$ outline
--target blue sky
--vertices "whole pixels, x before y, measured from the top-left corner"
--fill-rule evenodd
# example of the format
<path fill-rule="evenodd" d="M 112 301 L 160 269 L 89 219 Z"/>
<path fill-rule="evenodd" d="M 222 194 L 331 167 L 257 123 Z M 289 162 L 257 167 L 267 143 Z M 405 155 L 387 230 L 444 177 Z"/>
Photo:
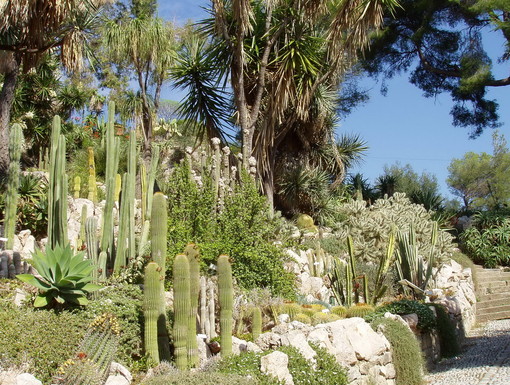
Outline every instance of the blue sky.
<path fill-rule="evenodd" d="M 337 133 L 359 134 L 368 144 L 369 149 L 361 166 L 351 171 L 355 173 L 360 172 L 372 182 L 383 173 L 384 166 L 399 162 L 403 165 L 410 164 L 417 173 L 428 172 L 436 175 L 443 195 L 454 198 L 449 192 L 445 181 L 448 175 L 447 167 L 453 158 L 461 158 L 468 151 L 492 153 L 492 130 L 487 130 L 478 138 L 474 140 L 468 138 L 469 130 L 461 127 L 454 127 L 449 112 L 452 104 L 448 94 L 440 95 L 436 98 L 426 98 L 422 96 L 422 91 L 408 82 L 406 73 L 387 82 L 388 90 L 386 97 L 379 92 L 381 84 L 372 79 L 363 79 L 361 83 L 363 87 L 370 90 L 370 100 L 342 120 L 337 129 Z M 208 4 L 208 0 L 164 1 L 159 0 L 159 16 L 182 26 L 187 20 L 199 20 L 207 15 L 201 7 Z M 502 125 L 499 129 L 510 143 L 510 87 L 500 87 L 489 90 L 489 97 L 497 100 L 500 106 L 499 111 Z M 494 34 L 490 34 L 486 37 L 490 47 L 495 52 L 502 52 L 500 46 L 503 42 Z M 168 87 L 164 90 L 163 97 L 167 99 L 180 100 L 183 94 Z M 495 68 L 501 77 L 508 77 L 508 65 L 500 65 Z"/>

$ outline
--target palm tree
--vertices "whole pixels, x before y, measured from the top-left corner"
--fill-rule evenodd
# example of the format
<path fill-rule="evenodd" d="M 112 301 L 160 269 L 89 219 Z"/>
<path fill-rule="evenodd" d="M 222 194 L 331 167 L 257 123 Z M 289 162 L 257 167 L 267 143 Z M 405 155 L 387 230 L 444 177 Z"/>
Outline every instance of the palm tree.
<path fill-rule="evenodd" d="M 370 33 L 381 26 L 383 7 L 393 9 L 397 1 L 374 0 L 332 1 L 326 0 L 292 1 L 236 0 L 213 0 L 212 19 L 206 20 L 204 29 L 215 37 L 219 61 L 216 65 L 227 65 L 233 92 L 236 122 L 241 132 L 243 159 L 246 166 L 250 157 L 255 156 L 265 192 L 271 203 L 274 191 L 275 167 L 280 153 L 292 150 L 296 153 L 309 152 L 311 148 L 332 144 L 335 102 L 331 103 L 331 95 L 337 95 L 341 78 L 355 61 L 359 48 L 365 47 Z M 334 159 L 341 159 L 338 153 Z"/>
<path fill-rule="evenodd" d="M 159 105 L 162 85 L 168 78 L 168 72 L 174 61 L 175 55 L 175 28 L 169 23 L 164 23 L 161 19 L 154 17 L 155 9 L 150 7 L 146 9 L 142 8 L 142 12 L 138 12 L 136 6 L 145 2 L 134 2 L 133 17 L 122 17 L 116 20 L 111 19 L 105 24 L 104 33 L 104 40 L 110 58 L 120 66 L 125 65 L 133 69 L 135 79 L 138 84 L 141 101 L 141 122 L 145 154 L 150 153 L 154 118 Z M 153 89 L 153 95 L 149 94 Z"/>
<path fill-rule="evenodd" d="M 45 52 L 56 47 L 60 50 L 61 60 L 64 66 L 71 71 L 79 70 L 82 63 L 83 49 L 95 20 L 98 8 L 108 0 L 91 0 L 87 1 L 69 0 L 56 1 L 44 0 L 35 1 L 25 0 L 5 0 L 0 3 L 0 58 L 0 72 L 4 74 L 4 79 L 2 89 L 0 93 L 0 177 L 6 174 L 9 161 L 8 156 L 8 137 L 11 109 L 18 77 L 21 66 L 25 72 L 34 67 Z"/>

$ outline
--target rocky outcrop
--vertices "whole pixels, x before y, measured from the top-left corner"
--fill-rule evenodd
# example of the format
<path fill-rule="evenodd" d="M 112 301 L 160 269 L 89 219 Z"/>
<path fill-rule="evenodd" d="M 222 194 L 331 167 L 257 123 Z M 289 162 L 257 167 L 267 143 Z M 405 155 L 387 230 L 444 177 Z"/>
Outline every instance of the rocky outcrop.
<path fill-rule="evenodd" d="M 442 265 L 439 270 L 432 271 L 435 277 L 435 289 L 428 292 L 428 296 L 431 302 L 439 303 L 445 306 L 449 313 L 457 328 L 459 336 L 464 336 L 474 326 L 476 319 L 476 295 L 471 268 L 465 268 L 453 260 L 451 260 Z"/>
<path fill-rule="evenodd" d="M 283 345 L 293 346 L 311 363 L 315 362 L 316 353 L 310 344 L 312 343 L 321 346 L 334 356 L 339 364 L 346 368 L 350 384 L 357 385 L 372 383 L 377 384 L 394 384 L 395 374 L 389 342 L 382 334 L 376 332 L 362 318 L 350 318 L 329 323 L 312 326 L 295 321 L 288 323 L 281 323 L 270 332 L 262 334 L 255 342 L 262 350 L 273 349 Z"/>
<path fill-rule="evenodd" d="M 288 366 L 288 356 L 284 353 L 279 351 L 275 351 L 271 353 L 262 357 L 261 358 L 261 367 L 260 365 L 261 372 L 276 378 L 280 381 L 286 385 L 294 385 L 293 378 L 289 371 Z"/>

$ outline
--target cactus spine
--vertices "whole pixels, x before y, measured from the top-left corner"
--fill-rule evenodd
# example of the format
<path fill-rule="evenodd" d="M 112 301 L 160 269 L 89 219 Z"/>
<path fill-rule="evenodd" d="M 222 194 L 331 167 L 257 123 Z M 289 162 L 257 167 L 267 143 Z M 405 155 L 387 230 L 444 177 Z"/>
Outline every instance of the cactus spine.
<path fill-rule="evenodd" d="M 262 313 L 260 307 L 254 307 L 253 309 L 252 328 L 252 332 L 253 342 L 254 340 L 255 342 L 262 332 Z"/>
<path fill-rule="evenodd" d="M 66 153 L 66 147 L 65 138 L 61 133 L 61 121 L 59 116 L 55 116 L 53 120 L 51 140 L 50 167 L 49 173 L 48 200 L 48 246 L 53 249 L 57 244 L 64 245 L 68 244 L 67 235 L 67 176 L 65 171 Z"/>
<path fill-rule="evenodd" d="M 188 354 L 187 350 L 188 332 L 190 308 L 190 272 L 188 258 L 182 254 L 175 257 L 173 270 L 174 280 L 174 332 L 173 330 L 175 358 L 177 368 L 184 371 L 188 366 Z"/>
<path fill-rule="evenodd" d="M 190 272 L 190 310 L 189 317 L 187 349 L 188 351 L 188 359 L 190 367 L 196 367 L 198 363 L 197 325 L 198 304 L 200 288 L 200 274 L 199 253 L 198 248 L 195 244 L 191 243 L 186 247 L 184 252 L 188 259 Z"/>
<path fill-rule="evenodd" d="M 231 264 L 227 255 L 220 255 L 217 262 L 218 276 L 219 303 L 220 307 L 220 341 L 222 356 L 225 357 L 232 354 L 233 303 L 233 285 Z"/>
<path fill-rule="evenodd" d="M 152 260 L 157 263 L 160 268 L 160 274 L 161 278 L 159 288 L 161 300 L 160 304 L 158 322 L 158 335 L 159 355 L 161 360 L 170 361 L 171 356 L 170 352 L 168 332 L 166 326 L 166 307 L 164 299 L 164 281 L 166 273 L 167 238 L 167 203 L 165 195 L 159 192 L 154 195 L 154 200 L 152 209 L 151 238 L 151 248 Z"/>
<path fill-rule="evenodd" d="M 6 200 L 6 209 L 4 223 L 4 235 L 7 239 L 6 246 L 7 249 L 12 249 L 14 245 L 14 237 L 17 219 L 17 214 L 18 192 L 20 176 L 20 164 L 22 140 L 23 140 L 22 129 L 19 124 L 14 124 L 11 128 L 9 140 L 9 155 L 10 161 L 8 173 L 7 191 Z"/>
<path fill-rule="evenodd" d="M 158 320 L 160 312 L 162 298 L 160 291 L 160 268 L 156 262 L 149 262 L 145 269 L 144 282 L 144 343 L 145 351 L 155 363 L 159 363 L 160 361 L 158 345 Z"/>

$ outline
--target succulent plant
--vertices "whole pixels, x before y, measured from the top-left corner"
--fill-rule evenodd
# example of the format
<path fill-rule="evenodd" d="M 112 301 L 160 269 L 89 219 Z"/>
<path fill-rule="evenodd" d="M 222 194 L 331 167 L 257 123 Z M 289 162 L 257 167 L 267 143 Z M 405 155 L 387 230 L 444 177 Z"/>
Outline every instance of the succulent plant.
<path fill-rule="evenodd" d="M 39 274 L 40 278 L 30 274 L 23 274 L 17 275 L 17 278 L 36 287 L 41 290 L 34 302 L 34 307 L 52 306 L 56 303 L 61 304 L 72 303 L 80 305 L 86 305 L 88 301 L 86 297 L 87 294 L 101 288 L 101 286 L 91 283 L 93 266 L 92 261 L 84 258 L 84 253 L 81 252 L 74 255 L 69 243 L 64 248 L 57 244 L 53 249 L 47 246 L 44 253 L 37 249 L 33 254 L 32 259 L 32 264 Z"/>

